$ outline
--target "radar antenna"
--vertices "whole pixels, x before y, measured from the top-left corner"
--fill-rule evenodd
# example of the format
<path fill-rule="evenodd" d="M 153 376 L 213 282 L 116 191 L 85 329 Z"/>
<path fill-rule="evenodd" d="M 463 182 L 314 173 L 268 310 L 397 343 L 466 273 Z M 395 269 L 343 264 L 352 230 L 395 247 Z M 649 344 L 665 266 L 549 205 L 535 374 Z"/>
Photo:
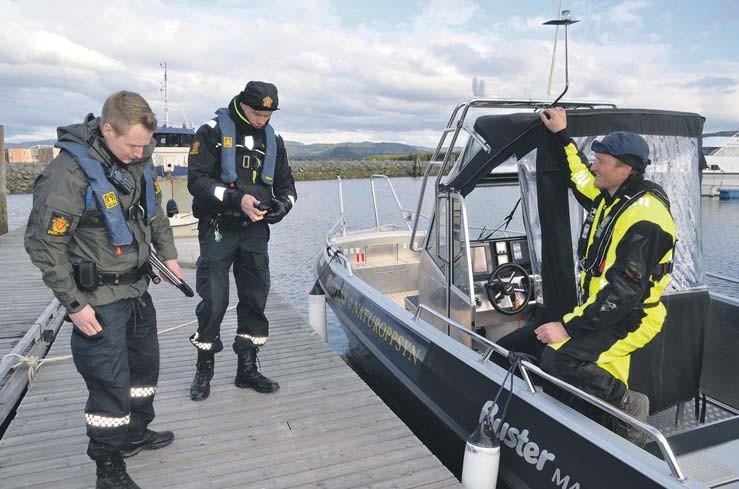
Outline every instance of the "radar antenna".
<path fill-rule="evenodd" d="M 163 81 L 162 86 L 159 91 L 164 93 L 164 112 L 165 116 L 164 127 L 168 127 L 169 125 L 168 95 L 167 92 L 167 62 L 163 61 L 160 65 L 164 70 Z"/>
<path fill-rule="evenodd" d="M 565 87 L 561 94 L 555 99 L 550 106 L 554 106 L 565 94 L 567 91 L 569 86 L 568 69 L 568 29 L 569 25 L 579 22 L 579 20 L 572 20 L 570 10 L 562 10 L 559 19 L 547 21 L 542 25 L 556 25 L 558 30 L 560 25 L 564 25 L 565 29 Z M 552 66 L 553 68 L 554 57 L 554 53 L 553 56 Z M 556 36 L 555 38 L 555 50 L 556 48 Z M 550 73 L 550 85 L 551 83 L 551 71 Z"/>

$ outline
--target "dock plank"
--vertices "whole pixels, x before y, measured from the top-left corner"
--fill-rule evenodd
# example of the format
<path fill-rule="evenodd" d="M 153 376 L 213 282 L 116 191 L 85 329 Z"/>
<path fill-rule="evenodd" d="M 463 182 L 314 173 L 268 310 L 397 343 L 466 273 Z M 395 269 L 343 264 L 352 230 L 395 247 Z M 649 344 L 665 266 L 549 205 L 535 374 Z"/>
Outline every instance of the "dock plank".
<path fill-rule="evenodd" d="M 173 445 L 164 449 L 140 454 L 128 461 L 129 471 L 141 487 L 174 488 L 369 488 L 461 487 L 458 481 L 335 353 L 313 333 L 303 319 L 277 293 L 270 293 L 266 314 L 271 320 L 270 340 L 260 351 L 261 371 L 280 382 L 281 390 L 269 396 L 233 386 L 237 360 L 229 345 L 236 329 L 235 311 L 228 311 L 223 324 L 224 351 L 217 355 L 211 395 L 205 402 L 190 402 L 188 395 L 196 355 L 187 338 L 194 330 L 195 299 L 188 299 L 169 286 L 150 287 L 156 305 L 160 332 L 181 325 L 186 326 L 160 335 L 161 373 L 155 406 L 157 413 L 152 429 L 171 429 L 177 434 Z M 90 488 L 94 483 L 94 465 L 85 454 L 87 441 L 82 413 L 87 395 L 84 383 L 70 360 L 43 366 L 0 443 L 0 477 L 3 489 L 52 487 L 66 489 Z M 14 273 L 24 284 L 14 286 L 0 276 L 0 293 L 23 291 L 18 303 L 0 305 L 0 312 L 25 309 L 0 323 L 0 349 L 12 344 L 16 330 L 21 336 L 52 298 L 40 279 L 40 273 L 29 263 L 18 235 L 0 241 L 0 260 L 12 264 Z M 70 324 L 64 324 L 49 353 L 49 357 L 69 356 Z M 185 279 L 194 283 L 194 269 L 185 270 Z M 231 305 L 236 303 L 235 285 L 231 284 Z"/>

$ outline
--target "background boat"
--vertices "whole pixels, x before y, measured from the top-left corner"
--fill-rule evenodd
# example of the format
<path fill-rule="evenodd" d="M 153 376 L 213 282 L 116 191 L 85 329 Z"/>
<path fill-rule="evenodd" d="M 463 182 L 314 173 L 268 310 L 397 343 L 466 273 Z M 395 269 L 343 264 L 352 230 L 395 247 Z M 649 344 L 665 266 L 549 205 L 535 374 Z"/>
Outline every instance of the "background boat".
<path fill-rule="evenodd" d="M 707 166 L 702 173 L 701 194 L 705 196 L 719 196 L 722 189 L 739 189 L 739 131 L 724 131 L 703 135 L 703 152 Z"/>

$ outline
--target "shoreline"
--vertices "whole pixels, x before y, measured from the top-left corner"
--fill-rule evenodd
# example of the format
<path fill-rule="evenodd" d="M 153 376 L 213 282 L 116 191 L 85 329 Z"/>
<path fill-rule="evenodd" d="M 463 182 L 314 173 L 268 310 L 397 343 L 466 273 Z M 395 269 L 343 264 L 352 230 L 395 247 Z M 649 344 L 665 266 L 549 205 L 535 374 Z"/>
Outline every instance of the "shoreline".
<path fill-rule="evenodd" d="M 426 169 L 427 162 L 385 160 L 297 160 L 289 162 L 296 181 L 327 180 L 334 179 L 338 176 L 347 179 L 369 178 L 374 174 L 381 174 L 390 177 L 413 177 L 422 176 Z M 7 190 L 8 194 L 31 194 L 35 180 L 47 165 L 40 163 L 15 163 L 7 165 L 6 172 Z"/>

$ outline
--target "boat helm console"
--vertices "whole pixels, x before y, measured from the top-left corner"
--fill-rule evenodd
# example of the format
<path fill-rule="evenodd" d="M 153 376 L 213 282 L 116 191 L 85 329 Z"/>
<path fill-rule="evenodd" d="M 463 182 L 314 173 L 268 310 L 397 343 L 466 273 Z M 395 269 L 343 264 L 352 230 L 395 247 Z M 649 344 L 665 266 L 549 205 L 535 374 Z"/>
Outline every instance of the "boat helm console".
<path fill-rule="evenodd" d="M 531 300 L 533 290 L 532 286 L 530 257 L 526 237 L 513 237 L 470 242 L 470 250 L 476 310 L 479 314 L 492 309 L 504 315 L 514 315 L 524 310 Z"/>

